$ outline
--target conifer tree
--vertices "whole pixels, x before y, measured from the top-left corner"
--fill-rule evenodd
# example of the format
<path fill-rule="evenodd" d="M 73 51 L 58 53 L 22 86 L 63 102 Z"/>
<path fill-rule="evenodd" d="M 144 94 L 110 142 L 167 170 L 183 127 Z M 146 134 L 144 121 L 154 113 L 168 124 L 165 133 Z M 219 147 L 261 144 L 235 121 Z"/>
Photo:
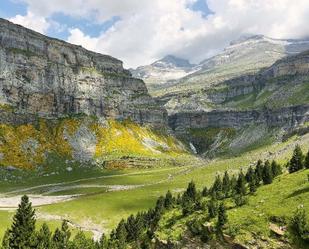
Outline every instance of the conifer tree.
<path fill-rule="evenodd" d="M 103 233 L 101 236 L 100 240 L 96 249 L 107 249 L 108 247 L 108 240 L 105 234 Z"/>
<path fill-rule="evenodd" d="M 64 220 L 62 224 L 61 229 L 58 228 L 56 229 L 52 239 L 52 243 L 55 248 L 59 249 L 63 249 L 68 248 L 69 244 L 69 240 L 71 235 L 71 233 L 69 229 L 68 224 L 66 220 Z"/>
<path fill-rule="evenodd" d="M 299 145 L 296 145 L 296 146 L 293 153 L 292 157 L 289 163 L 289 172 L 292 173 L 296 172 L 300 170 L 304 167 L 304 163 L 303 162 L 304 156 L 301 149 Z"/>
<path fill-rule="evenodd" d="M 309 169 L 309 149 L 308 151 L 305 158 L 304 165 L 306 169 Z"/>
<path fill-rule="evenodd" d="M 253 175 L 255 175 L 254 168 L 253 170 L 252 166 L 250 166 L 249 169 L 248 169 L 245 177 L 247 182 L 250 183 L 255 176 Z"/>
<path fill-rule="evenodd" d="M 209 217 L 212 218 L 216 217 L 218 211 L 217 202 L 216 200 L 212 198 L 207 204 L 208 209 Z"/>
<path fill-rule="evenodd" d="M 225 196 L 225 197 L 229 197 L 230 195 L 231 185 L 229 175 L 227 171 L 225 171 L 225 172 L 222 183 L 222 190 Z"/>
<path fill-rule="evenodd" d="M 281 167 L 274 159 L 271 164 L 271 169 L 273 177 L 275 177 L 281 174 L 282 172 Z"/>
<path fill-rule="evenodd" d="M 242 171 L 243 170 L 241 170 L 238 176 L 236 188 L 236 192 L 238 195 L 242 195 L 242 196 L 246 194 L 246 182 L 245 177 Z"/>
<path fill-rule="evenodd" d="M 168 189 L 168 193 L 167 191 L 164 202 L 164 206 L 167 210 L 168 209 L 172 208 L 173 204 L 173 197 L 170 191 Z"/>
<path fill-rule="evenodd" d="M 220 199 L 222 198 L 222 181 L 219 175 L 217 175 L 215 180 L 211 189 L 211 193 L 213 197 L 213 198 Z"/>
<path fill-rule="evenodd" d="M 43 224 L 39 231 L 37 235 L 37 249 L 50 249 L 51 247 L 51 233 L 49 228 L 46 223 L 43 223 Z"/>
<path fill-rule="evenodd" d="M 94 248 L 95 244 L 94 241 L 92 239 L 86 238 L 86 237 L 84 233 L 85 232 L 79 231 L 76 235 L 73 240 L 72 245 L 70 248 L 79 249 L 96 249 Z"/>
<path fill-rule="evenodd" d="M 222 233 L 222 230 L 224 226 L 227 222 L 228 220 L 225 207 L 223 202 L 219 206 L 218 210 L 218 214 L 217 227 L 219 233 Z"/>
<path fill-rule="evenodd" d="M 197 192 L 195 184 L 192 180 L 188 185 L 186 192 L 188 197 L 190 197 L 188 198 L 194 202 L 196 201 L 197 197 Z"/>
<path fill-rule="evenodd" d="M 257 178 L 255 173 L 254 172 L 251 178 L 249 183 L 249 187 L 250 193 L 255 193 L 257 189 L 257 182 L 256 178 Z"/>
<path fill-rule="evenodd" d="M 13 223 L 11 228 L 9 232 L 10 233 L 9 240 L 9 244 L 11 249 L 19 249 L 32 248 L 35 244 L 35 212 L 29 199 L 25 194 L 21 199 L 21 203 L 20 203 L 16 212 L 13 218 Z"/>
<path fill-rule="evenodd" d="M 262 180 L 263 168 L 262 161 L 260 160 L 258 160 L 255 170 L 257 185 L 259 185 Z"/>
<path fill-rule="evenodd" d="M 2 240 L 2 245 L 1 249 L 10 249 L 10 244 L 9 246 L 10 238 L 10 234 L 9 230 L 6 230 Z"/>
<path fill-rule="evenodd" d="M 271 184 L 273 180 L 273 175 L 271 166 L 268 160 L 267 160 L 264 165 L 263 169 L 263 173 L 262 178 L 264 184 Z"/>
<path fill-rule="evenodd" d="M 202 191 L 202 196 L 205 197 L 208 195 L 208 188 L 205 186 Z"/>
<path fill-rule="evenodd" d="M 115 234 L 117 241 L 117 247 L 120 249 L 125 249 L 126 247 L 126 240 L 128 235 L 127 230 L 125 225 L 125 221 L 122 219 L 118 225 L 118 228 L 117 226 Z"/>

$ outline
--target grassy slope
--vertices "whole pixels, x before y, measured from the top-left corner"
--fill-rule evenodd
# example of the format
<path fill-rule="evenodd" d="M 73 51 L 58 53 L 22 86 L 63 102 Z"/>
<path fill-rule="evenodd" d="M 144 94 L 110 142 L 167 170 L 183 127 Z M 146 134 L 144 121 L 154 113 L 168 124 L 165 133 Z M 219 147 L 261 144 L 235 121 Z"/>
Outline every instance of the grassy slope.
<path fill-rule="evenodd" d="M 218 159 L 202 164 L 196 161 L 187 161 L 187 167 L 161 168 L 153 170 L 142 170 L 114 171 L 115 177 L 107 178 L 84 180 L 88 184 L 120 185 L 124 184 L 137 185 L 146 184 L 138 188 L 127 190 L 111 192 L 106 192 L 104 187 L 100 193 L 97 188 L 89 190 L 87 195 L 72 201 L 44 206 L 37 209 L 40 213 L 63 216 L 79 224 L 93 223 L 101 227 L 107 232 L 117 224 L 121 218 L 126 217 L 130 214 L 153 206 L 157 197 L 170 189 L 175 193 L 184 189 L 190 180 L 194 179 L 198 187 L 212 184 L 215 174 L 222 173 L 227 169 L 231 172 L 235 172 L 242 167 L 247 167 L 250 163 L 254 162 L 259 158 L 270 158 L 274 157 L 279 158 L 284 161 L 290 156 L 295 144 L 299 143 L 307 147 L 309 139 L 309 134 L 300 139 L 295 136 L 286 142 L 254 150 L 237 157 L 226 159 Z M 51 182 L 66 181 L 76 179 L 92 177 L 94 175 L 86 175 L 75 173 L 75 177 L 71 177 L 69 173 L 63 175 L 59 175 L 57 180 L 52 178 Z M 0 233 L 2 234 L 9 223 L 9 219 L 12 213 L 5 211 L 0 211 L 1 220 Z M 36 178 L 19 185 L 13 184 L 13 186 L 3 186 L 4 190 L 13 189 L 20 189 L 29 186 L 36 185 Z M 83 190 L 74 189 L 68 193 L 77 193 Z M 133 173 L 133 175 L 118 175 L 126 173 Z M 101 173 L 102 175 L 111 173 L 107 171 Z M 48 177 L 41 182 L 49 182 Z M 98 172 L 95 173 L 100 176 Z"/>

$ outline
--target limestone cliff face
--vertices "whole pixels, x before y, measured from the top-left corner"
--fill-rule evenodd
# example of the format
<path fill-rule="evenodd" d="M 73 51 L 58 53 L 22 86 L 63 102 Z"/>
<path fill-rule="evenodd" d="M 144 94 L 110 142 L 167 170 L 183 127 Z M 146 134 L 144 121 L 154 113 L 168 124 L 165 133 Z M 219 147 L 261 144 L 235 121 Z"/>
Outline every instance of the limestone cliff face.
<path fill-rule="evenodd" d="M 11 106 L 17 114 L 35 115 L 46 118 L 57 118 L 69 114 L 76 114 L 81 113 L 119 120 L 130 119 L 140 124 L 148 124 L 161 127 L 167 125 L 167 115 L 165 109 L 158 105 L 155 100 L 151 98 L 143 81 L 133 78 L 129 72 L 123 68 L 121 61 L 109 56 L 91 52 L 79 46 L 72 45 L 62 41 L 49 38 L 33 31 L 11 23 L 0 18 L 0 103 Z"/>

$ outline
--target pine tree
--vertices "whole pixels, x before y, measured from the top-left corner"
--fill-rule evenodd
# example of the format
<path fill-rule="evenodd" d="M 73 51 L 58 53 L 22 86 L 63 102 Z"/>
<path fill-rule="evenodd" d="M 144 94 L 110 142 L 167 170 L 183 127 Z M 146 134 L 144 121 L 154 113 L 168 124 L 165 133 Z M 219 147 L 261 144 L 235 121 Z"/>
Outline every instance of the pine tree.
<path fill-rule="evenodd" d="M 6 230 L 2 240 L 2 245 L 1 249 L 10 249 L 10 244 L 9 246 L 10 238 L 10 234 L 9 230 Z"/>
<path fill-rule="evenodd" d="M 308 151 L 305 158 L 304 165 L 306 169 L 309 169 L 309 149 Z"/>
<path fill-rule="evenodd" d="M 127 230 L 125 225 L 125 221 L 122 219 L 118 225 L 118 228 L 117 226 L 115 234 L 117 241 L 117 245 L 119 249 L 125 249 L 126 247 L 126 240 L 128 235 Z"/>
<path fill-rule="evenodd" d="M 16 213 L 13 218 L 13 222 L 12 226 L 10 230 L 9 243 L 11 249 L 19 249 L 32 248 L 35 243 L 35 211 L 32 207 L 31 201 L 29 203 L 29 198 L 25 195 L 21 198 L 21 202 L 19 205 Z"/>
<path fill-rule="evenodd" d="M 274 159 L 271 164 L 271 169 L 273 177 L 275 177 L 281 174 L 282 172 L 281 167 Z"/>
<path fill-rule="evenodd" d="M 242 171 L 241 170 L 238 176 L 236 188 L 236 192 L 238 195 L 242 195 L 242 196 L 246 194 L 246 182 L 245 177 Z"/>
<path fill-rule="evenodd" d="M 215 180 L 211 189 L 211 193 L 213 197 L 217 199 L 221 199 L 222 197 L 222 181 L 219 175 L 217 175 Z"/>
<path fill-rule="evenodd" d="M 229 197 L 230 195 L 231 185 L 229 175 L 227 171 L 225 171 L 225 172 L 222 183 L 222 190 L 225 196 L 225 197 Z"/>
<path fill-rule="evenodd" d="M 194 202 L 196 201 L 197 197 L 197 192 L 195 184 L 192 180 L 188 185 L 186 192 L 188 197 Z"/>
<path fill-rule="evenodd" d="M 255 179 L 255 173 L 253 168 L 252 167 L 251 165 L 249 168 L 250 169 L 248 169 L 245 177 L 247 182 L 250 183 L 251 182 L 254 177 Z"/>
<path fill-rule="evenodd" d="M 103 233 L 101 236 L 100 240 L 98 244 L 97 249 L 107 249 L 108 247 L 108 240 L 105 234 Z"/>
<path fill-rule="evenodd" d="M 94 241 L 92 239 L 86 238 L 86 237 L 84 233 L 85 232 L 79 231 L 76 235 L 73 240 L 72 245 L 70 248 L 79 249 L 94 249 L 95 245 Z"/>
<path fill-rule="evenodd" d="M 228 220 L 225 207 L 224 204 L 225 203 L 221 203 L 218 209 L 218 213 L 217 228 L 219 233 L 222 233 L 222 230 L 224 226 L 227 222 Z"/>
<path fill-rule="evenodd" d="M 262 178 L 264 184 L 271 184 L 273 180 L 273 178 L 272 169 L 270 164 L 268 160 L 267 160 L 264 165 L 263 169 L 263 173 Z"/>
<path fill-rule="evenodd" d="M 39 231 L 37 235 L 37 249 L 50 249 L 51 247 L 51 233 L 49 228 L 46 223 L 43 223 L 43 224 Z"/>
<path fill-rule="evenodd" d="M 173 202 L 173 197 L 170 191 L 168 189 L 168 193 L 167 191 L 164 202 L 164 206 L 167 210 L 168 209 L 172 208 L 173 204 L 174 200 Z"/>
<path fill-rule="evenodd" d="M 212 198 L 207 204 L 209 216 L 210 218 L 214 218 L 217 214 L 218 211 L 217 202 L 216 200 Z"/>
<path fill-rule="evenodd" d="M 142 234 L 143 230 L 143 225 L 142 221 L 139 217 L 139 216 L 135 218 L 132 214 L 128 219 L 126 225 L 126 229 L 128 234 L 127 236 L 127 240 L 130 241 L 134 241 L 138 242 Z"/>
<path fill-rule="evenodd" d="M 205 186 L 202 191 L 202 196 L 204 197 L 208 196 L 208 188 Z"/>
<path fill-rule="evenodd" d="M 296 145 L 296 146 L 293 153 L 292 157 L 289 164 L 289 172 L 292 173 L 296 172 L 300 170 L 304 167 L 304 163 L 303 162 L 304 156 L 301 149 L 299 145 Z"/>
<path fill-rule="evenodd" d="M 55 248 L 60 249 L 68 248 L 69 244 L 69 240 L 71 235 L 71 233 L 69 230 L 68 224 L 66 220 L 64 220 L 62 224 L 61 229 L 58 228 L 56 229 L 52 239 L 52 243 Z"/>
<path fill-rule="evenodd" d="M 262 161 L 260 160 L 258 160 L 255 170 L 256 178 L 257 182 L 257 186 L 259 185 L 262 180 L 263 168 Z"/>

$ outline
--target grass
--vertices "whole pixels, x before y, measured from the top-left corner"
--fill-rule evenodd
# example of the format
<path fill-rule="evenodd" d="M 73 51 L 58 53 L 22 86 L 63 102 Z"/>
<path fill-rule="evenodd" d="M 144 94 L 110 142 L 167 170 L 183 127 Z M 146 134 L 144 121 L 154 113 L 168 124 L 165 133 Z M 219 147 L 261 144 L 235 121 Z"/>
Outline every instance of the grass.
<path fill-rule="evenodd" d="M 291 154 L 295 144 L 299 143 L 304 147 L 308 145 L 309 135 L 305 135 L 300 140 L 296 135 L 285 142 L 253 150 L 245 153 L 240 156 L 228 158 L 218 158 L 209 162 L 195 160 L 187 160 L 187 166 L 181 167 L 166 167 L 150 169 L 143 169 L 109 170 L 87 167 L 83 168 L 76 166 L 70 173 L 64 170 L 60 171 L 59 175 L 53 175 L 46 177 L 34 176 L 31 178 L 12 183 L 0 183 L 1 192 L 5 192 L 9 190 L 19 190 L 29 187 L 49 183 L 54 183 L 65 182 L 62 186 L 97 185 L 104 185 L 102 188 L 83 188 L 71 189 L 61 194 L 72 194 L 81 193 L 86 194 L 74 200 L 66 202 L 37 207 L 39 213 L 62 216 L 78 224 L 82 224 L 86 222 L 100 226 L 105 232 L 109 232 L 118 223 L 121 218 L 125 218 L 129 215 L 138 211 L 145 210 L 153 206 L 158 196 L 163 195 L 169 188 L 174 194 L 184 190 L 190 180 L 194 180 L 199 188 L 205 186 L 210 186 L 217 174 L 223 174 L 226 169 L 231 173 L 236 173 L 241 168 L 246 168 L 252 163 L 256 162 L 259 158 L 267 158 L 276 157 L 283 163 Z M 5 211 L 0 211 L 0 218 L 1 223 L 0 234 L 2 234 L 10 223 L 11 212 Z M 105 185 L 137 185 L 141 185 L 137 188 L 112 192 L 106 191 Z M 41 193 L 49 189 L 44 186 L 26 193 Z M 77 182 L 70 182 L 78 180 Z"/>

